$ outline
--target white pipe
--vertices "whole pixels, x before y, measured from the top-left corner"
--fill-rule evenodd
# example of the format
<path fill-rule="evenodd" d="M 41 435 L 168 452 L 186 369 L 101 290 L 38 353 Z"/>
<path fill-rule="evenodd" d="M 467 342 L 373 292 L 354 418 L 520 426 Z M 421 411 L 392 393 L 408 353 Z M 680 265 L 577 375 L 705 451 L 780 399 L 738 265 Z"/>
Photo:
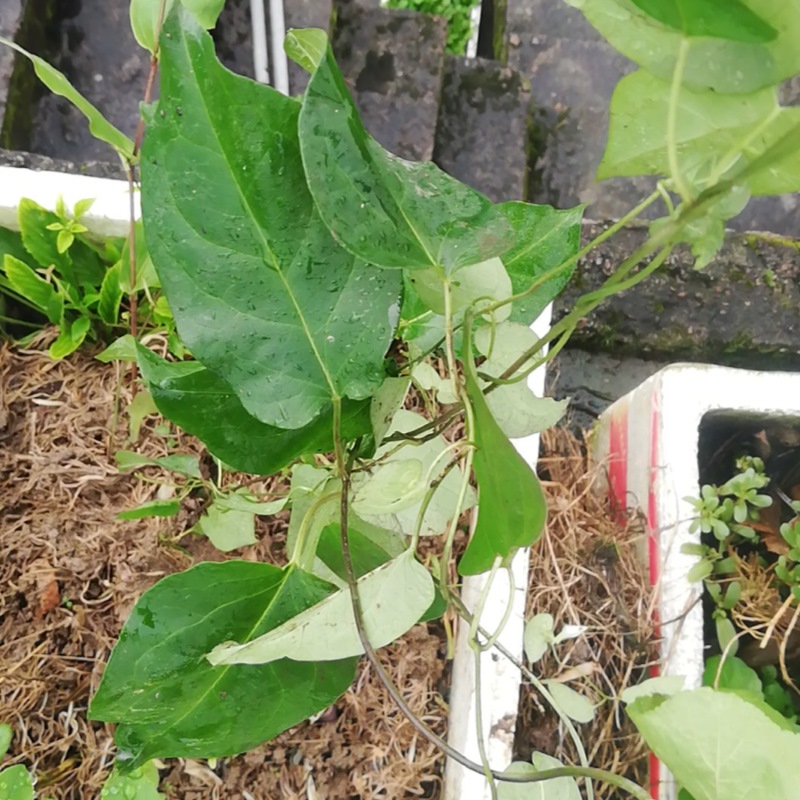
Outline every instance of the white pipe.
<path fill-rule="evenodd" d="M 266 84 L 270 84 L 269 65 L 268 46 L 264 0 L 251 0 L 250 6 L 251 10 L 251 26 L 253 41 L 254 76 L 256 81 Z"/>
<path fill-rule="evenodd" d="M 289 94 L 288 59 L 283 47 L 286 30 L 283 0 L 269 0 L 271 44 L 272 45 L 274 88 L 285 95 Z"/>
<path fill-rule="evenodd" d="M 472 8 L 470 12 L 470 22 L 471 30 L 470 37 L 467 43 L 466 50 L 466 57 L 473 59 L 477 57 L 477 50 L 482 11 L 482 2 L 477 2 Z"/>

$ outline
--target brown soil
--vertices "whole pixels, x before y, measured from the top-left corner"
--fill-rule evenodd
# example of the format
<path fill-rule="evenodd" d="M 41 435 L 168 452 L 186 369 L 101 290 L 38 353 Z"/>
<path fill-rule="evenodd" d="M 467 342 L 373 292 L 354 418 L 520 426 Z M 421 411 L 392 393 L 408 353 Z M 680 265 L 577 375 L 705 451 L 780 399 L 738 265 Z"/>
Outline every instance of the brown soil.
<path fill-rule="evenodd" d="M 84 352 L 57 363 L 37 350 L 17 351 L 0 345 L 0 663 L 0 720 L 12 724 L 15 739 L 3 766 L 22 762 L 36 773 L 38 791 L 57 800 L 97 798 L 114 756 L 111 727 L 86 720 L 86 709 L 118 633 L 137 597 L 159 578 L 203 560 L 224 559 L 205 539 L 185 532 L 197 517 L 201 500 L 189 501 L 177 520 L 116 521 L 115 513 L 155 497 L 166 478 L 158 469 L 145 473 L 157 483 L 117 472 L 112 454 L 123 447 L 155 457 L 170 452 L 204 453 L 200 443 L 174 430 L 171 442 L 153 429 L 163 420 L 148 418 L 136 443 L 127 442 L 127 418 L 115 409 L 125 409 L 131 398 L 130 384 L 115 366 L 101 364 Z M 433 746 L 418 737 L 365 666 L 350 691 L 316 721 L 304 723 L 253 752 L 215 763 L 175 760 L 163 765 L 161 791 L 178 800 L 262 800 L 437 797 L 442 760 Z M 381 656 L 410 705 L 438 734 L 445 734 L 447 707 L 441 693 L 446 682 L 445 642 L 439 625 L 419 625 Z M 260 543 L 236 552 L 233 557 L 281 563 L 283 516 L 259 522 Z M 264 480 L 251 487 L 255 493 L 273 491 L 276 485 Z"/>

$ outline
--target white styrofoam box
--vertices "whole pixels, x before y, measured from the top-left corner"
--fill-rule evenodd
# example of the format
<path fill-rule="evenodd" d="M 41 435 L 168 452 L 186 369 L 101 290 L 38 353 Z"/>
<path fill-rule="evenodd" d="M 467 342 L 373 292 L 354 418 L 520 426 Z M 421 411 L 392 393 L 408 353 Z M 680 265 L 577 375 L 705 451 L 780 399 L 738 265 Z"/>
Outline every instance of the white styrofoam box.
<path fill-rule="evenodd" d="M 683 544 L 700 542 L 700 533 L 691 533 L 692 508 L 683 498 L 699 496 L 698 446 L 700 425 L 707 413 L 720 412 L 743 417 L 784 418 L 800 416 L 800 374 L 754 371 L 707 365 L 675 364 L 660 371 L 607 409 L 600 417 L 593 442 L 594 456 L 606 466 L 610 498 L 622 508 L 638 508 L 646 518 L 647 538 L 643 552 L 657 596 L 657 618 L 661 640 L 661 665 L 653 674 L 683 675 L 687 689 L 701 685 L 704 661 L 702 584 L 690 584 L 686 577 L 697 557 L 680 553 Z M 673 778 L 655 758 L 651 756 L 650 791 L 654 800 L 675 800 L 677 793 Z"/>
<path fill-rule="evenodd" d="M 480 733 L 485 743 L 489 763 L 495 770 L 503 770 L 510 766 L 518 711 L 521 676 L 517 668 L 497 650 L 482 652 L 480 693 L 483 729 Z M 460 621 L 458 625 L 451 686 L 448 743 L 476 763 L 480 763 L 476 717 L 475 658 L 468 641 L 468 625 Z M 481 626 L 490 633 L 497 629 L 510 601 L 512 605 L 511 614 L 498 640 L 516 659 L 523 660 L 523 639 L 529 566 L 529 548 L 518 551 L 512 562 L 515 592 L 511 601 L 509 580 L 505 572 L 498 572 L 488 595 L 481 618 Z M 442 800 L 491 800 L 491 791 L 485 778 L 448 758 L 446 765 Z M 473 611 L 485 585 L 486 575 L 469 576 L 463 580 L 461 598 L 469 610 Z M 539 434 L 513 441 L 517 450 L 531 468 L 535 469 L 539 452 Z M 545 368 L 541 367 L 528 375 L 527 384 L 538 397 L 544 394 Z M 531 327 L 540 338 L 549 330 L 553 307 L 548 306 Z"/>
<path fill-rule="evenodd" d="M 32 170 L 18 167 L 0 166 L 0 226 L 13 229 L 18 229 L 17 209 L 21 199 L 28 198 L 53 211 L 60 196 L 70 211 L 79 200 L 94 199 L 94 204 L 80 220 L 92 233 L 104 237 L 126 236 L 129 230 L 130 208 L 131 201 L 128 183 L 124 181 L 58 172 Z M 135 218 L 140 216 L 140 195 L 136 190 L 133 197 Z"/>

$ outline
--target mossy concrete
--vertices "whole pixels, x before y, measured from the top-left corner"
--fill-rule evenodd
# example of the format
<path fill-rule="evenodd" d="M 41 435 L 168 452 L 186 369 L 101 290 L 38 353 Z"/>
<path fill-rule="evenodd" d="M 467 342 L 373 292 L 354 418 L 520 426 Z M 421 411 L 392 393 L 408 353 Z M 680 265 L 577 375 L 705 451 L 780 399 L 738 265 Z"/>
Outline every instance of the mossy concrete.
<path fill-rule="evenodd" d="M 687 248 L 678 247 L 661 269 L 634 288 L 607 299 L 581 323 L 570 342 L 573 346 L 612 354 L 676 360 L 706 361 L 729 365 L 768 368 L 800 368 L 800 244 L 795 240 L 763 234 L 729 234 L 725 247 L 711 265 L 699 272 L 693 268 L 693 259 Z M 564 294 L 556 301 L 555 320 L 566 314 L 581 294 L 597 289 L 615 268 L 647 238 L 645 228 L 631 228 L 621 231 L 582 262 Z M 584 241 L 592 240 L 604 227 L 590 223 L 584 227 Z"/>

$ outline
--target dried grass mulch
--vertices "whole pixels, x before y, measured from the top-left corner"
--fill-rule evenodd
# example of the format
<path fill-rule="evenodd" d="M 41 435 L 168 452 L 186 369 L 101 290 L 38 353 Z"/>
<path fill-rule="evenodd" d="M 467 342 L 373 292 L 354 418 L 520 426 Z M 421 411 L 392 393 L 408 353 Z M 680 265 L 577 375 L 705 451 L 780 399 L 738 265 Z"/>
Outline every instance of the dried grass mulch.
<path fill-rule="evenodd" d="M 0 344 L 0 718 L 14 728 L 13 746 L 3 764 L 24 763 L 37 774 L 39 792 L 60 800 L 96 798 L 113 759 L 112 729 L 86 720 L 87 703 L 99 680 L 113 643 L 136 598 L 159 578 L 203 560 L 223 560 L 206 540 L 184 532 L 200 511 L 189 506 L 177 520 L 116 521 L 115 513 L 155 497 L 160 485 L 117 472 L 112 453 L 125 447 L 155 457 L 167 453 L 167 440 L 153 431 L 158 419 L 150 418 L 134 446 L 125 443 L 126 421 L 114 412 L 130 403 L 130 390 L 114 366 L 101 364 L 84 352 L 57 363 L 34 349 L 20 352 Z M 251 753 L 220 760 L 212 770 L 207 763 L 176 759 L 163 766 L 161 790 L 176 800 L 265 800 L 436 797 L 439 791 L 441 759 L 434 747 L 418 737 L 365 666 L 350 691 L 316 721 L 304 723 Z M 442 694 L 446 675 L 443 638 L 437 625 L 419 625 L 383 654 L 384 661 L 412 708 L 439 734 L 445 734 L 447 710 Z M 236 552 L 235 557 L 280 563 L 285 515 L 259 523 L 260 544 Z M 200 443 L 178 432 L 171 451 L 203 454 Z M 252 487 L 255 492 L 275 489 L 266 482 Z"/>
<path fill-rule="evenodd" d="M 565 624 L 588 626 L 588 630 L 577 639 L 563 643 L 533 666 L 538 676 L 565 681 L 599 704 L 593 723 L 578 726 L 591 766 L 622 774 L 643 786 L 647 781 L 647 750 L 618 699 L 623 690 L 647 677 L 647 668 L 658 660 L 658 651 L 653 621 L 653 593 L 640 552 L 644 538 L 643 523 L 635 516 L 621 521 L 602 492 L 598 491 L 604 465 L 590 466 L 583 443 L 564 427 L 544 432 L 539 468 L 548 499 L 549 519 L 546 532 L 531 553 L 527 618 L 544 611 L 553 615 L 557 632 Z M 523 686 L 515 744 L 516 757 L 526 761 L 537 750 L 560 758 L 564 763 L 579 764 L 578 753 L 556 715 L 539 700 L 531 685 Z M 597 798 L 614 798 L 614 788 L 597 784 L 594 791 Z"/>

